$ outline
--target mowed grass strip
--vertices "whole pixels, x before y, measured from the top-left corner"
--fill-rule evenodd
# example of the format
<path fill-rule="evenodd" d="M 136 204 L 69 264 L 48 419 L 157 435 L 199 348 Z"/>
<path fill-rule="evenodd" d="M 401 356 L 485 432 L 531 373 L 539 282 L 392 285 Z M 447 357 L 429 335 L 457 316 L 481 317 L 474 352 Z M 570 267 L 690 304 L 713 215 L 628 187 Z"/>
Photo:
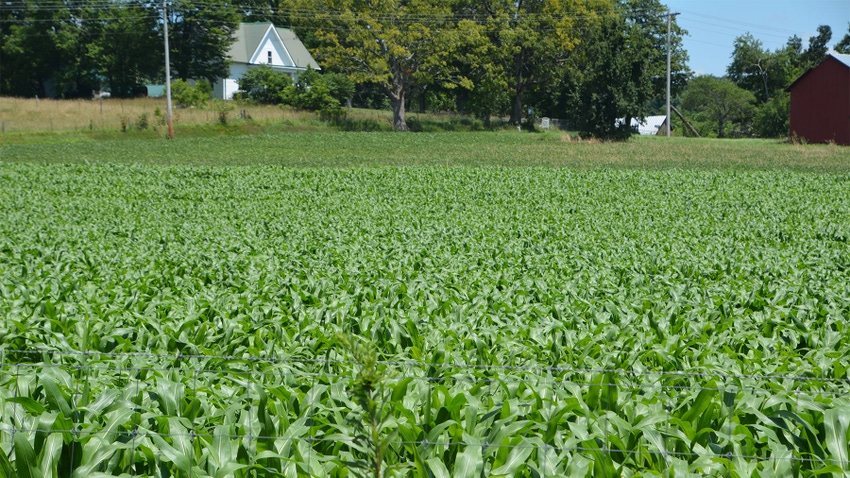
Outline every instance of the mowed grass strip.
<path fill-rule="evenodd" d="M 645 137 L 622 143 L 605 143 L 581 141 L 563 132 L 523 133 L 501 131 L 497 132 L 429 133 L 404 134 L 388 133 L 342 132 L 285 133 L 250 136 L 227 136 L 177 139 L 172 141 L 160 139 L 143 139 L 3 145 L 0 137 L 0 162 L 64 163 L 127 163 L 153 165 L 220 166 L 242 166 L 265 165 L 301 167 L 447 166 L 562 167 L 585 169 L 591 168 L 768 170 L 775 169 L 843 173 L 850 171 L 850 148 L 831 145 L 793 145 L 774 140 L 725 140 Z"/>

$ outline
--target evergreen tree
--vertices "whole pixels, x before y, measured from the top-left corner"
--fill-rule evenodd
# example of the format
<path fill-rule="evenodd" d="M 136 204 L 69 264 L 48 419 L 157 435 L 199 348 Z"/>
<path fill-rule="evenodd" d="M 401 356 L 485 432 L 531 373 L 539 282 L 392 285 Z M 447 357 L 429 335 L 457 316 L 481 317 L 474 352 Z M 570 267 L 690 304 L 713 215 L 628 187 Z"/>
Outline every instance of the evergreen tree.
<path fill-rule="evenodd" d="M 226 2 L 211 8 L 199 0 L 182 0 L 169 9 L 169 27 L 170 57 L 173 77 L 181 79 L 205 79 L 212 83 L 229 74 L 229 47 L 235 41 L 234 34 L 239 25 L 240 17 L 236 7 L 232 4 Z"/>
<path fill-rule="evenodd" d="M 88 28 L 89 40 L 89 55 L 100 77 L 109 88 L 113 97 L 129 97 L 137 95 L 146 82 L 161 78 L 164 70 L 163 57 L 163 41 L 161 35 L 161 11 L 140 0 L 127 1 L 112 9 L 99 12 Z"/>

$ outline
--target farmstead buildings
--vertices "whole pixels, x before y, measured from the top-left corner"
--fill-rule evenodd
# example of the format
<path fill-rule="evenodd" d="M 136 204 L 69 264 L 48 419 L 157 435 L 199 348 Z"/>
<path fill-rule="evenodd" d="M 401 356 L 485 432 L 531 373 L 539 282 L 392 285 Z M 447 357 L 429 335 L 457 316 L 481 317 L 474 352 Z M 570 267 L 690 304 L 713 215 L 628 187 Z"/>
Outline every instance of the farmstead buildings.
<path fill-rule="evenodd" d="M 271 22 L 262 23 L 241 23 L 235 34 L 236 40 L 231 46 L 229 52 L 231 63 L 229 76 L 218 80 L 213 87 L 213 94 L 216 99 L 232 99 L 234 93 L 239 90 L 238 81 L 250 68 L 261 65 L 269 65 L 275 70 L 289 74 L 296 81 L 298 74 L 310 68 L 318 70 L 320 67 L 303 44 L 291 29 L 275 27 Z"/>
<path fill-rule="evenodd" d="M 830 53 L 820 64 L 806 72 L 787 88 L 791 95 L 790 120 L 790 135 L 814 143 L 833 142 L 844 145 L 850 145 L 850 55 L 834 53 Z"/>

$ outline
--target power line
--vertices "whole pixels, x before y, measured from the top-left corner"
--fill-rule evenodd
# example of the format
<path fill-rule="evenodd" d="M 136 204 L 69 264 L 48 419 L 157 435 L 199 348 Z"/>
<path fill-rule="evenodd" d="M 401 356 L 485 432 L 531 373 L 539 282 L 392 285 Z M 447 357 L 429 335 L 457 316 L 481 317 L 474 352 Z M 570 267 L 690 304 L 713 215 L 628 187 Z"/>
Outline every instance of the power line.
<path fill-rule="evenodd" d="M 793 30 L 780 28 L 770 25 L 766 25 L 749 22 L 721 17 L 691 11 L 683 10 L 682 12 L 689 16 L 700 17 L 721 22 L 721 24 L 725 24 L 736 25 L 740 27 L 748 28 L 765 32 L 782 32 L 791 35 L 798 33 Z"/>

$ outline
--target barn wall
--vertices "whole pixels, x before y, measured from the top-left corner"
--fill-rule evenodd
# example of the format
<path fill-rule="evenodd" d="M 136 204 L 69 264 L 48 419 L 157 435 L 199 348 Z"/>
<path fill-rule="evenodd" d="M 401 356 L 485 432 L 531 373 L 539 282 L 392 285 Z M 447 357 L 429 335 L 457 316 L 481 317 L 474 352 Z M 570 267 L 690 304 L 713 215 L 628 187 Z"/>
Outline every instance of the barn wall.
<path fill-rule="evenodd" d="M 834 58 L 828 57 L 823 62 L 798 80 L 791 90 L 791 133 L 812 143 L 820 143 L 833 141 L 839 144 L 850 145 L 850 68 Z"/>

